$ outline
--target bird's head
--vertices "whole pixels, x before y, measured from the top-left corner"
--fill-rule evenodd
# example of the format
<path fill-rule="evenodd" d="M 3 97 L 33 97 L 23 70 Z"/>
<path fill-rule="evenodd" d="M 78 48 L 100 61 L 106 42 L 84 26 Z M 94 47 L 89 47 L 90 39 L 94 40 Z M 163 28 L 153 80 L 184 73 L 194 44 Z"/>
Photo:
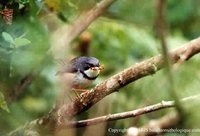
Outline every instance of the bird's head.
<path fill-rule="evenodd" d="M 79 71 L 84 74 L 86 77 L 86 78 L 88 77 L 92 79 L 98 77 L 98 76 L 100 72 L 100 71 L 104 69 L 103 65 L 100 65 L 99 60 L 97 58 L 93 57 L 80 57 L 76 59 L 75 66 L 77 70 L 81 70 Z"/>

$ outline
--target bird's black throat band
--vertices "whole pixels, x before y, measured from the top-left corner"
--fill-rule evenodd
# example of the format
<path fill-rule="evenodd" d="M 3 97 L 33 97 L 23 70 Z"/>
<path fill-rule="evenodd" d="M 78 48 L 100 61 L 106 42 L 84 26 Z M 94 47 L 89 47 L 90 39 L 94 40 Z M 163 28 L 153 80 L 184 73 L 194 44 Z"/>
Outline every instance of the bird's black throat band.
<path fill-rule="evenodd" d="M 83 72 L 85 71 L 80 70 L 80 71 L 83 75 L 83 77 L 89 80 L 95 80 L 98 76 L 98 75 L 94 77 L 90 77 Z"/>

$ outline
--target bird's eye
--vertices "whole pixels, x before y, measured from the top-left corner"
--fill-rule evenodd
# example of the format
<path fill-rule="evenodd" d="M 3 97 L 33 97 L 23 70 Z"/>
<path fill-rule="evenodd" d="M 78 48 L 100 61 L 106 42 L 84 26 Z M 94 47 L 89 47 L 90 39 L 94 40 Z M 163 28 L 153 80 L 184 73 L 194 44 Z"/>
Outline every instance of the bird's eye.
<path fill-rule="evenodd" d="M 83 68 L 85 69 L 83 70 L 88 70 L 90 68 L 87 66 Z"/>
<path fill-rule="evenodd" d="M 84 70 L 88 70 L 91 66 L 87 64 L 86 64 L 84 68 Z"/>
<path fill-rule="evenodd" d="M 89 64 L 90 67 L 94 67 L 94 65 L 93 64 Z"/>
<path fill-rule="evenodd" d="M 94 64 L 88 63 L 87 64 L 87 65 L 90 69 L 90 67 L 94 67 Z"/>

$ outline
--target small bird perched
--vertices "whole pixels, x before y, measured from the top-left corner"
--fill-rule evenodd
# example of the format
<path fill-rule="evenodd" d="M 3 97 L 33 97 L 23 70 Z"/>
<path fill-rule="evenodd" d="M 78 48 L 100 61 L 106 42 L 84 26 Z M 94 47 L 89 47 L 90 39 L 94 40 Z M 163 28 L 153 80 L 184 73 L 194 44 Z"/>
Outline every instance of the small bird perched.
<path fill-rule="evenodd" d="M 98 59 L 94 57 L 87 57 L 83 56 L 81 57 L 77 57 L 73 59 L 68 63 L 63 65 L 63 67 L 58 71 L 56 75 L 59 75 L 63 83 L 70 88 L 73 89 L 81 91 L 85 91 L 85 88 L 88 86 L 99 76 L 100 72 L 103 68 L 102 64 L 101 66 Z"/>

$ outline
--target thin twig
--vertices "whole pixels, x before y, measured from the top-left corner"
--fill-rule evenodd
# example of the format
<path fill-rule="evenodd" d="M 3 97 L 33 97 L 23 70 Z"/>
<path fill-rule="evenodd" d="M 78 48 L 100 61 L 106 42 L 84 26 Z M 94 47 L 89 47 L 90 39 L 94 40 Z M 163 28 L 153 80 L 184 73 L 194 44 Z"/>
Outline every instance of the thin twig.
<path fill-rule="evenodd" d="M 169 132 L 173 132 L 174 131 L 170 129 L 175 126 L 180 122 L 182 118 L 179 116 L 181 115 L 176 112 L 170 112 L 161 118 L 157 119 L 150 120 L 147 124 L 139 128 L 135 127 L 130 127 L 127 131 L 127 136 L 152 136 L 160 134 Z M 181 104 L 183 102 L 185 103 L 192 100 L 193 104 L 195 100 L 199 101 L 200 94 L 199 94 L 197 95 L 186 97 L 180 100 Z M 175 130 L 176 132 L 176 129 Z"/>
<path fill-rule="evenodd" d="M 147 113 L 163 109 L 176 106 L 175 105 L 175 101 L 162 101 L 162 102 L 152 105 L 141 108 L 134 110 L 131 111 L 108 115 L 95 118 L 85 120 L 69 122 L 63 125 L 66 125 L 61 127 L 64 127 L 62 128 L 77 127 L 83 127 L 93 125 L 100 123 L 102 123 L 108 121 L 118 120 L 132 117 L 136 117 Z M 198 99 L 200 98 L 200 94 L 198 95 L 192 96 L 184 98 L 179 101 L 183 102 L 187 102 L 193 100 Z"/>
<path fill-rule="evenodd" d="M 178 96 L 176 92 L 177 91 L 175 85 L 173 74 L 171 63 L 171 61 L 168 55 L 168 48 L 166 38 L 166 21 L 165 17 L 166 3 L 167 5 L 166 0 L 157 0 L 157 10 L 158 15 L 157 24 L 157 34 L 159 38 L 162 49 L 162 54 L 164 59 L 164 63 L 166 66 L 166 72 L 167 76 L 170 86 L 169 92 L 176 102 L 177 103 L 177 107 L 176 107 L 180 114 L 182 114 L 184 113 L 182 108 L 180 104 L 179 105 L 179 100 Z"/>
<path fill-rule="evenodd" d="M 132 127 L 128 128 L 127 133 L 127 135 L 125 136 L 153 136 L 165 133 L 170 132 L 170 129 L 168 128 L 171 128 L 178 124 L 181 118 L 180 118 L 176 112 L 171 112 L 162 117 L 158 119 L 155 119 L 151 120 L 145 125 L 139 128 L 135 127 Z"/>
<path fill-rule="evenodd" d="M 7 91 L 6 98 L 7 103 L 10 103 L 19 98 L 20 94 L 22 94 L 25 88 L 31 83 L 34 78 L 33 74 L 31 73 L 30 73 L 26 75 L 11 89 L 12 90 Z"/>

